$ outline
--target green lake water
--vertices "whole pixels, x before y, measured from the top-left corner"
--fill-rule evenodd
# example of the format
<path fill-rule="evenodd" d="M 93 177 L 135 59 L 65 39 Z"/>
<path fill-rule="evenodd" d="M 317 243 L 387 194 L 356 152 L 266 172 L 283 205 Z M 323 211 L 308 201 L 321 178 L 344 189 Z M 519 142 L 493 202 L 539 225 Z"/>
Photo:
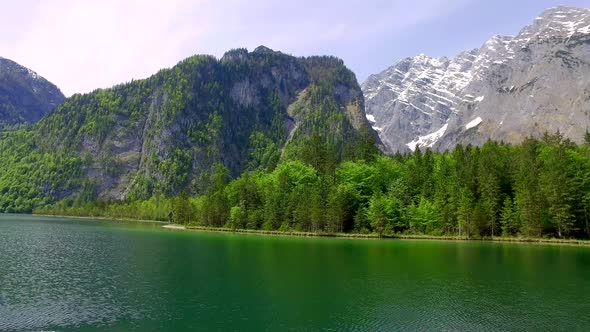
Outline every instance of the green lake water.
<path fill-rule="evenodd" d="M 503 243 L 267 237 L 263 236 L 173 231 L 162 229 L 159 224 L 146 224 L 5 215 L 0 217 L 0 331 L 129 331 L 433 331 L 590 331 L 590 247 L 548 246 Z"/>

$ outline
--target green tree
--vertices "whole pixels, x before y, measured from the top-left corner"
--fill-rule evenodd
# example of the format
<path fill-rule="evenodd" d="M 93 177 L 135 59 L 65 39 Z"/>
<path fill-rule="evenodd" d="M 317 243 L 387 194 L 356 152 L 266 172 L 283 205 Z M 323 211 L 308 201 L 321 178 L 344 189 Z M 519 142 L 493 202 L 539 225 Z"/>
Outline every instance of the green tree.
<path fill-rule="evenodd" d="M 248 219 L 247 210 L 243 201 L 241 204 L 237 206 L 233 206 L 230 210 L 228 222 L 226 225 L 226 227 L 234 229 L 241 229 L 245 228 L 248 223 Z"/>
<path fill-rule="evenodd" d="M 528 237 L 542 237 L 542 232 L 541 214 L 542 212 L 542 200 L 539 182 L 540 170 L 541 166 L 538 157 L 539 141 L 529 138 L 525 140 L 517 151 L 518 155 L 517 170 L 515 177 L 515 186 L 516 202 L 522 227 L 521 232 Z"/>
<path fill-rule="evenodd" d="M 460 190 L 457 213 L 458 232 L 459 236 L 471 236 L 473 231 L 474 221 L 474 210 L 473 197 L 470 191 L 465 188 L 461 188 Z"/>
<path fill-rule="evenodd" d="M 542 165 L 540 176 L 540 181 L 541 189 L 548 203 L 548 209 L 551 216 L 559 237 L 563 237 L 569 235 L 574 229 L 574 215 L 572 209 L 574 201 L 574 186 L 571 161 L 567 152 L 575 146 L 568 140 L 563 138 L 562 134 L 558 132 L 556 135 L 545 135 L 544 144 L 540 152 L 540 158 Z"/>
<path fill-rule="evenodd" d="M 419 204 L 410 206 L 408 212 L 410 220 L 410 226 L 416 230 L 420 233 L 426 234 L 441 233 L 440 221 L 441 217 L 436 205 L 427 199 L 422 197 Z"/>
<path fill-rule="evenodd" d="M 370 200 L 367 211 L 367 218 L 373 230 L 381 236 L 386 232 L 391 232 L 393 229 L 393 222 L 395 218 L 395 207 L 393 202 L 386 196 L 382 192 L 377 192 Z"/>
<path fill-rule="evenodd" d="M 454 165 L 454 160 L 448 153 L 444 153 L 439 158 L 434 170 L 433 178 L 435 190 L 434 199 L 434 203 L 440 213 L 442 233 L 454 233 L 457 228 L 457 210 L 459 187 L 459 182 Z"/>
<path fill-rule="evenodd" d="M 193 216 L 191 206 L 190 206 L 188 194 L 186 190 L 173 199 L 172 207 L 173 217 L 173 222 L 180 224 L 188 224 Z"/>
<path fill-rule="evenodd" d="M 499 165 L 501 158 L 497 143 L 489 141 L 482 147 L 478 161 L 478 186 L 480 197 L 482 211 L 487 221 L 491 235 L 494 236 L 498 233 L 497 221 L 501 199 L 500 174 L 501 169 Z"/>
<path fill-rule="evenodd" d="M 504 201 L 503 206 L 501 212 L 500 222 L 502 226 L 502 236 L 510 236 L 518 234 L 520 229 L 519 218 L 518 213 L 511 199 L 507 197 Z"/>

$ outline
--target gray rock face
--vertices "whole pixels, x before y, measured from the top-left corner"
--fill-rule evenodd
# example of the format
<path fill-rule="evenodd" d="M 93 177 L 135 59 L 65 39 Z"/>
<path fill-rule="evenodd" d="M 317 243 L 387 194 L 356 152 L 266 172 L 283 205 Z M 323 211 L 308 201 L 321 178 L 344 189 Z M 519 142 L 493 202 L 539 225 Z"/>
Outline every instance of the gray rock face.
<path fill-rule="evenodd" d="M 40 120 L 44 116 L 52 111 L 65 100 L 65 97 L 57 87 L 43 78 L 33 71 L 22 66 L 10 60 L 0 57 L 0 129 L 13 125 L 25 123 L 34 123 Z"/>
<path fill-rule="evenodd" d="M 582 141 L 586 130 L 590 125 L 590 9 L 556 7 L 546 11 L 515 37 L 495 36 L 478 49 L 463 52 L 453 59 L 444 58 L 432 58 L 424 55 L 403 59 L 380 74 L 370 76 L 361 86 L 365 96 L 367 117 L 379 133 L 382 141 L 390 152 L 414 150 L 417 146 L 443 150 L 452 148 L 457 144 L 470 144 L 479 145 L 490 139 L 512 143 L 518 143 L 528 136 L 540 137 L 544 132 L 554 133 L 558 130 L 571 139 L 578 142 Z"/>
<path fill-rule="evenodd" d="M 46 153 L 60 152 L 85 162 L 76 181 L 92 188 L 98 197 L 107 200 L 149 198 L 158 190 L 167 195 L 175 195 L 185 190 L 202 194 L 209 186 L 209 179 L 217 163 L 227 167 L 230 177 L 237 177 L 246 170 L 258 167 L 271 167 L 279 158 L 296 159 L 305 154 L 312 139 L 319 136 L 334 152 L 335 158 L 347 159 L 360 158 L 363 151 L 372 151 L 377 138 L 364 114 L 364 98 L 355 76 L 339 58 L 327 57 L 297 58 L 259 46 L 253 53 L 243 49 L 230 50 L 219 60 L 211 56 L 192 56 L 172 68 L 162 70 L 149 78 L 82 95 L 73 95 L 52 114 L 44 118 L 35 128 L 38 149 Z M 51 197 L 57 200 L 68 194 Z"/>

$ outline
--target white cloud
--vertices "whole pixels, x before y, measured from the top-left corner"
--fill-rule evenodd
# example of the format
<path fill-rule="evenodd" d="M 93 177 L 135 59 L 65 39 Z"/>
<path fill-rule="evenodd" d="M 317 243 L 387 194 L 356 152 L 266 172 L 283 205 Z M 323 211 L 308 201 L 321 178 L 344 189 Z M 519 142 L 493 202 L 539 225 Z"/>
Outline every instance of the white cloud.
<path fill-rule="evenodd" d="M 201 31 L 197 26 L 187 29 L 178 26 L 178 19 L 190 1 L 180 0 L 167 0 L 164 6 L 161 2 L 132 0 L 122 1 L 115 0 L 87 1 L 47 1 L 38 1 L 28 16 L 30 28 L 8 47 L 2 50 L 2 55 L 29 67 L 55 83 L 67 94 L 90 91 L 96 88 L 106 87 L 135 78 L 141 78 L 155 72 L 163 66 L 170 66 L 178 61 L 178 51 L 186 41 L 197 38 Z"/>
<path fill-rule="evenodd" d="M 383 36 L 401 33 L 412 26 L 454 10 L 468 0 L 437 1 L 433 0 L 395 1 L 375 0 L 371 2 L 355 0 L 343 1 L 304 0 L 289 2 L 269 0 L 228 0 L 224 1 L 202 0 L 168 0 L 164 1 L 144 0 L 23 0 L 11 5 L 0 14 L 0 30 L 15 32 L 2 38 L 0 45 L 0 55 L 16 61 L 34 70 L 59 86 L 66 95 L 78 92 L 86 92 L 139 78 L 144 78 L 195 53 L 205 53 L 220 56 L 227 49 L 238 47 L 253 48 L 262 44 L 296 55 L 333 54 L 342 57 L 346 61 L 352 57 L 367 54 L 368 45 L 376 45 Z"/>

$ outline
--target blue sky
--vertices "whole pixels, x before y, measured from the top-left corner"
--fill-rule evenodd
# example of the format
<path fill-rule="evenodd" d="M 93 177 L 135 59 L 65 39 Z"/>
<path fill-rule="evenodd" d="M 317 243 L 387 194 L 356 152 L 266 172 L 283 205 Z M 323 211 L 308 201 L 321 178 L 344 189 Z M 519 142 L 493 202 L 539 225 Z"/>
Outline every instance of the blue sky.
<path fill-rule="evenodd" d="M 559 5 L 590 7 L 590 0 L 388 0 L 308 0 L 288 1 L 266 0 L 64 0 L 22 0 L 5 3 L 0 14 L 0 56 L 12 59 L 36 71 L 59 86 L 66 95 L 107 87 L 134 79 L 144 78 L 193 54 L 211 54 L 219 57 L 228 49 L 242 47 L 250 49 L 263 45 L 295 55 L 329 54 L 339 56 L 354 71 L 361 83 L 370 74 L 380 72 L 401 58 L 423 53 L 433 56 L 453 56 L 463 50 L 478 47 L 495 34 L 514 35 L 547 8 Z"/>

